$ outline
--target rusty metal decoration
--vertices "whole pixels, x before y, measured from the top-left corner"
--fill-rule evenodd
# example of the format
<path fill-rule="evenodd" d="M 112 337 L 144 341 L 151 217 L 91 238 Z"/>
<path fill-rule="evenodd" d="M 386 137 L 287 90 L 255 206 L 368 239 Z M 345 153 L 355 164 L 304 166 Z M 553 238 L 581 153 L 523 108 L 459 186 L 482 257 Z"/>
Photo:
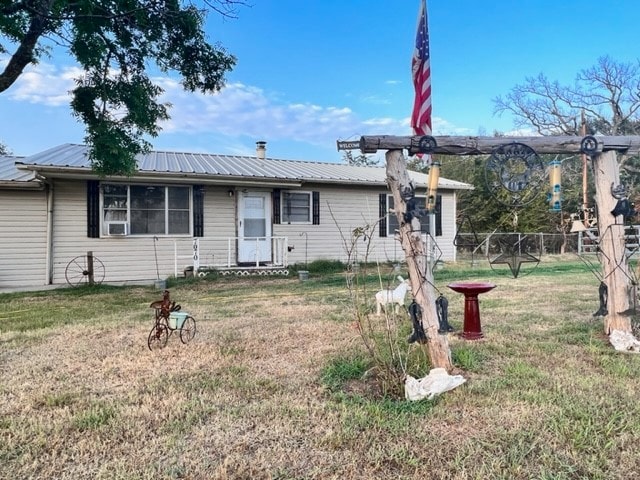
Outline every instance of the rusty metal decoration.
<path fill-rule="evenodd" d="M 507 265 L 513 277 L 516 278 L 520 275 L 522 263 L 534 263 L 533 268 L 527 270 L 526 274 L 531 273 L 538 265 L 541 257 L 531 254 L 537 250 L 528 235 L 515 234 L 502 235 L 496 239 L 500 249 L 500 253 L 494 258 L 488 261 L 493 271 L 500 271 L 495 266 L 502 264 Z"/>
<path fill-rule="evenodd" d="M 536 198 L 540 191 L 545 178 L 545 167 L 541 159 L 531 147 L 521 143 L 511 143 L 497 147 L 489 158 L 485 168 L 485 179 L 488 190 L 501 204 L 514 208 L 520 207 L 530 203 Z"/>

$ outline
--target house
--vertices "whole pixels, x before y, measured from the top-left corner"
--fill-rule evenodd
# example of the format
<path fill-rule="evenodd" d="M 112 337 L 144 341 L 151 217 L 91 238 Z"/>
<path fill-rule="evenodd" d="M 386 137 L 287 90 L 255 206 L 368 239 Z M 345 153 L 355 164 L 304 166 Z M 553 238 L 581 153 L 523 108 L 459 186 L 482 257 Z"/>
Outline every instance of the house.
<path fill-rule="evenodd" d="M 385 167 L 363 167 L 338 164 L 273 159 L 265 156 L 265 142 L 259 142 L 255 157 L 154 151 L 138 157 L 138 172 L 132 177 L 99 178 L 92 172 L 84 145 L 65 144 L 28 157 L 0 157 L 0 287 L 79 283 L 91 278 L 110 283 L 147 282 L 185 273 L 186 266 L 213 267 L 226 271 L 240 269 L 264 273 L 286 270 L 287 265 L 322 259 L 349 260 L 348 250 L 358 261 L 363 259 L 365 242 L 351 245 L 352 231 L 370 226 L 371 242 L 370 261 L 397 261 L 405 258 L 398 241 L 393 238 L 398 221 L 388 212 L 394 205 L 387 187 Z M 456 191 L 471 188 L 468 184 L 440 178 L 436 219 L 436 242 L 442 260 L 455 260 Z M 420 185 L 426 185 L 427 175 L 411 172 L 420 198 Z"/>

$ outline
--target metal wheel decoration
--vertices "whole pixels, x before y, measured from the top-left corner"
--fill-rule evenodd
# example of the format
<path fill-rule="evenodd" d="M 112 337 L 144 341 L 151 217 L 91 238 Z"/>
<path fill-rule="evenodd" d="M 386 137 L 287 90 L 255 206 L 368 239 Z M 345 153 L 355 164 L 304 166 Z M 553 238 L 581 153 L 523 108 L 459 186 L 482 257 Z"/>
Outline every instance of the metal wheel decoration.
<path fill-rule="evenodd" d="M 437 140 L 432 136 L 427 135 L 421 136 L 416 142 L 412 137 L 411 143 L 409 149 L 409 154 L 414 155 L 420 153 L 424 153 L 428 154 L 433 152 L 437 146 Z"/>
<path fill-rule="evenodd" d="M 105 277 L 105 268 L 103 262 L 95 256 L 89 255 L 84 256 L 78 256 L 72 259 L 67 265 L 65 269 L 65 278 L 68 284 L 73 287 L 77 287 L 89 284 L 101 284 Z"/>
<path fill-rule="evenodd" d="M 187 316 L 185 319 L 181 329 L 180 330 L 180 339 L 183 344 L 189 343 L 194 337 L 196 333 L 196 323 L 195 319 L 191 316 Z"/>
<path fill-rule="evenodd" d="M 597 139 L 593 136 L 585 136 L 581 141 L 581 152 L 587 155 L 592 155 L 598 152 L 598 143 Z"/>
<path fill-rule="evenodd" d="M 520 207 L 533 201 L 540 191 L 545 178 L 545 166 L 540 158 L 533 149 L 522 143 L 509 143 L 496 148 L 487 162 L 485 170 L 485 179 L 487 187 L 494 197 L 501 203 L 512 208 Z"/>
<path fill-rule="evenodd" d="M 149 333 L 148 340 L 148 348 L 153 351 L 164 348 L 167 343 L 169 335 L 169 329 L 165 324 L 161 323 L 156 323 Z"/>

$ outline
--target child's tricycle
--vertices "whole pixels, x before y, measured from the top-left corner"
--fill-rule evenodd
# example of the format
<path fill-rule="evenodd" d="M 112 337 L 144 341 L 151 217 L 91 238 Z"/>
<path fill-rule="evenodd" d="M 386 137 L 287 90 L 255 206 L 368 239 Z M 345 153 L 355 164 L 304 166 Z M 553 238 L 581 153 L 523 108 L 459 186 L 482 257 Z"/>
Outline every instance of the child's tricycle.
<path fill-rule="evenodd" d="M 181 307 L 174 302 L 170 302 L 170 292 L 166 289 L 163 294 L 163 299 L 151 303 L 150 308 L 155 309 L 155 322 L 148 337 L 148 346 L 150 350 L 160 349 L 166 346 L 170 334 L 177 330 L 179 331 L 181 343 L 186 344 L 193 339 L 196 333 L 196 322 L 194 318 L 187 313 L 180 311 Z"/>

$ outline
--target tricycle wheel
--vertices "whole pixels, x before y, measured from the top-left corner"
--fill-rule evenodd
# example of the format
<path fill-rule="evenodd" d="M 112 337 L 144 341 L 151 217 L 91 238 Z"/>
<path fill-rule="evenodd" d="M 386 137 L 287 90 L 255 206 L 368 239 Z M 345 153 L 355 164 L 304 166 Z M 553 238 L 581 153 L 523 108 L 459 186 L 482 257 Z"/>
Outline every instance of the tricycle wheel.
<path fill-rule="evenodd" d="M 195 319 L 191 316 L 187 316 L 185 319 L 181 329 L 180 330 L 180 338 L 183 344 L 186 344 L 193 339 L 196 333 L 196 323 Z"/>
<path fill-rule="evenodd" d="M 161 349 L 165 347 L 167 343 L 169 334 L 167 326 L 158 322 L 151 330 L 148 339 L 148 346 L 151 351 Z"/>

